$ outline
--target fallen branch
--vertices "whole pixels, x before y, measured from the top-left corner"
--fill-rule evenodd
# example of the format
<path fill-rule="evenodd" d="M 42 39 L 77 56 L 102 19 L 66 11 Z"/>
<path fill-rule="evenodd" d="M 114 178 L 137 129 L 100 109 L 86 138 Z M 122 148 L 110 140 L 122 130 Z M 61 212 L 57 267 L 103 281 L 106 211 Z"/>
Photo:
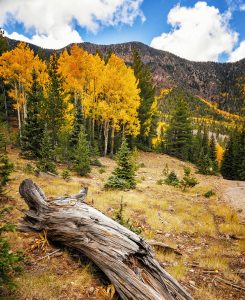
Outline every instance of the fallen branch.
<path fill-rule="evenodd" d="M 222 282 L 227 285 L 239 290 L 244 291 L 245 291 L 245 288 L 236 284 L 233 283 L 227 280 L 221 278 L 217 276 L 216 278 L 215 276 L 215 280 L 220 281 L 218 282 Z"/>
<path fill-rule="evenodd" d="M 45 196 L 42 190 L 30 180 L 24 180 L 20 186 L 20 193 L 29 207 L 29 211 L 25 211 L 25 216 L 21 226 L 22 230 L 30 230 L 39 232 L 45 230 L 49 239 L 84 254 L 96 264 L 105 274 L 115 287 L 122 300 L 171 300 L 175 299 L 182 300 L 192 300 L 192 298 L 179 283 L 168 274 L 153 257 L 153 253 L 151 247 L 140 237 L 126 228 L 104 215 L 99 211 L 83 202 L 79 201 L 72 205 L 65 199 L 65 205 L 62 205 L 62 200 L 58 200 L 48 204 Z"/>
<path fill-rule="evenodd" d="M 174 252 L 176 254 L 181 256 L 183 254 L 176 249 L 168 245 L 161 242 L 160 242 L 153 240 L 148 240 L 149 241 L 147 241 L 149 245 L 150 243 L 150 245 L 159 249 L 163 249 L 165 251 Z"/>
<path fill-rule="evenodd" d="M 50 253 L 49 253 L 46 255 L 40 258 L 36 259 L 36 262 L 40 261 L 48 257 L 50 257 L 59 252 L 60 252 L 60 249 L 56 249 L 56 250 Z"/>

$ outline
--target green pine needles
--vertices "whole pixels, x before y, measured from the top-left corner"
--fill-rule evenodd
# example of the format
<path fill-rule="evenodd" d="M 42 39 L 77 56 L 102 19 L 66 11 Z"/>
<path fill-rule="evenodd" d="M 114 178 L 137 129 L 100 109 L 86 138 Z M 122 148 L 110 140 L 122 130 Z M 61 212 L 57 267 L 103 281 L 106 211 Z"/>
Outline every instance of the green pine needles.
<path fill-rule="evenodd" d="M 128 147 L 127 141 L 123 140 L 122 144 L 117 154 L 116 161 L 117 161 L 117 165 L 116 169 L 112 172 L 112 174 L 108 179 L 105 185 L 105 188 L 110 189 L 128 190 L 131 189 L 135 188 L 136 184 L 135 175 L 135 163 L 133 159 L 132 155 Z"/>
<path fill-rule="evenodd" d="M 91 166 L 90 151 L 89 144 L 87 140 L 85 132 L 83 126 L 81 126 L 80 132 L 78 136 L 77 146 L 75 152 L 75 169 L 79 175 L 84 176 L 88 174 L 91 170 Z"/>
<path fill-rule="evenodd" d="M 41 143 L 40 150 L 39 159 L 37 163 L 37 168 L 39 171 L 46 172 L 56 173 L 56 166 L 54 162 L 54 155 L 55 157 L 54 151 L 54 147 L 53 147 L 50 135 L 47 129 L 47 127 L 45 127 L 42 140 Z"/>

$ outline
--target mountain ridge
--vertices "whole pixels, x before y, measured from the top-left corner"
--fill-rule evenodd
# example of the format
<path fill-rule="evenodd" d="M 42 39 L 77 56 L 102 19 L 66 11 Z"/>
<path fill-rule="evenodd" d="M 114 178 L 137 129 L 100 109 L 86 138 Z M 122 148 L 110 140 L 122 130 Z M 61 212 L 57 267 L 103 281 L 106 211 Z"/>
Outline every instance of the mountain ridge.
<path fill-rule="evenodd" d="M 240 114 L 244 105 L 244 97 L 238 89 L 237 86 L 241 78 L 245 78 L 245 58 L 236 62 L 199 62 L 187 60 L 169 52 L 153 48 L 140 42 L 129 42 L 117 44 L 105 45 L 94 44 L 89 42 L 77 43 L 77 45 L 90 53 L 94 54 L 99 50 L 105 57 L 110 50 L 123 59 L 127 64 L 132 65 L 132 53 L 134 49 L 138 51 L 144 64 L 148 66 L 152 73 L 153 79 L 156 86 L 157 90 L 179 86 L 188 90 L 194 94 L 198 95 L 207 99 L 212 103 L 216 103 L 220 109 L 230 112 Z M 74 44 L 71 44 L 59 50 L 48 49 L 44 49 L 30 43 L 29 45 L 35 53 L 42 52 L 45 58 L 48 58 L 53 52 L 60 53 L 65 49 L 69 50 Z M 8 39 L 10 46 L 15 47 L 19 41 Z"/>

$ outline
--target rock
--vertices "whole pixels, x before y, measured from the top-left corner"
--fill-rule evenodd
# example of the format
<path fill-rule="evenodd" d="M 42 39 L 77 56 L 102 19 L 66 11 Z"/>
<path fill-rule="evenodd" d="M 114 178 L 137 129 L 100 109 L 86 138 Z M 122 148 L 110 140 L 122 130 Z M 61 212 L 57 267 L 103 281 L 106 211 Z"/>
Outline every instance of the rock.
<path fill-rule="evenodd" d="M 94 287 L 90 287 L 88 290 L 88 292 L 91 296 L 93 294 L 95 290 Z"/>

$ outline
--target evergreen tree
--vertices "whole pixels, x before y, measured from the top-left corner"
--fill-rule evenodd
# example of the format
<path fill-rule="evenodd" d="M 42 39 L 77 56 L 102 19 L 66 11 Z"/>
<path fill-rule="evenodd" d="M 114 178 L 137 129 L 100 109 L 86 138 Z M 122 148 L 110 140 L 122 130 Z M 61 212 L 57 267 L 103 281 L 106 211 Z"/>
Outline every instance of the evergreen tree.
<path fill-rule="evenodd" d="M 65 96 L 63 86 L 64 79 L 61 75 L 58 70 L 58 63 L 56 55 L 52 55 L 50 59 L 48 72 L 49 76 L 48 91 L 48 100 L 46 103 L 46 116 L 48 128 L 52 134 L 52 144 L 56 146 L 58 139 L 58 134 L 62 125 L 65 123 L 65 114 L 67 106 L 65 100 Z"/>
<path fill-rule="evenodd" d="M 8 157 L 6 153 L 6 143 L 3 135 L 0 134 L 0 194 L 2 194 L 4 190 L 4 188 L 10 179 L 9 177 L 14 168 L 14 165 L 10 162 Z"/>
<path fill-rule="evenodd" d="M 75 152 L 75 168 L 78 173 L 82 176 L 87 175 L 91 170 L 91 168 L 90 163 L 91 165 L 90 157 L 89 144 L 86 138 L 86 135 L 83 127 L 81 127 L 80 132 L 78 137 L 78 141 L 77 146 Z"/>
<path fill-rule="evenodd" d="M 83 123 L 83 117 L 81 107 L 80 105 L 77 105 L 76 114 L 73 126 L 72 132 L 70 138 L 70 146 L 72 147 L 76 147 L 78 142 L 80 131 L 81 133 L 81 127 Z"/>
<path fill-rule="evenodd" d="M 39 156 L 39 159 L 37 165 L 38 170 L 42 171 L 43 172 L 47 172 L 56 173 L 56 166 L 54 162 L 54 150 L 49 133 L 47 127 L 46 125 L 43 133 L 43 137 L 41 141 Z"/>
<path fill-rule="evenodd" d="M 203 153 L 203 155 L 205 155 L 209 156 L 209 142 L 208 131 L 206 126 L 204 126 L 203 131 L 202 142 L 201 146 Z"/>
<path fill-rule="evenodd" d="M 172 114 L 169 126 L 166 132 L 166 153 L 172 156 L 174 156 L 183 160 L 190 160 L 190 154 L 192 139 L 192 129 L 189 117 L 190 117 L 189 111 L 186 103 L 179 98 L 176 103 L 176 107 Z"/>
<path fill-rule="evenodd" d="M 141 100 L 140 105 L 138 112 L 138 116 L 140 123 L 140 133 L 138 137 L 138 142 L 144 145 L 151 147 L 151 143 L 152 137 L 156 136 L 157 117 L 156 113 L 153 108 L 155 97 L 155 88 L 153 82 L 152 76 L 150 70 L 144 65 L 138 52 L 138 51 L 134 50 L 133 55 L 133 66 L 135 76 L 138 80 L 138 86 L 140 90 L 140 96 Z"/>
<path fill-rule="evenodd" d="M 117 161 L 117 165 L 116 169 L 112 172 L 112 176 L 110 176 L 105 185 L 106 188 L 118 189 L 122 189 L 122 190 L 135 188 L 136 184 L 135 177 L 135 164 L 133 160 L 132 156 L 127 144 L 126 140 L 123 140 L 122 144 L 117 154 L 116 161 Z"/>
<path fill-rule="evenodd" d="M 211 137 L 211 138 L 209 146 L 209 157 L 211 161 L 212 173 L 215 175 L 219 174 L 218 173 L 218 164 L 217 159 L 216 146 L 216 142 L 213 134 Z"/>
<path fill-rule="evenodd" d="M 244 126 L 239 136 L 238 141 L 238 159 L 237 157 L 238 165 L 238 178 L 241 180 L 245 180 L 245 126 Z"/>
<path fill-rule="evenodd" d="M 213 174 L 212 163 L 212 162 L 208 154 L 205 154 L 204 150 L 202 149 L 200 153 L 200 155 L 199 160 L 197 164 L 198 168 L 198 172 L 201 174 L 207 175 L 211 175 Z"/>
<path fill-rule="evenodd" d="M 32 76 L 33 82 L 30 91 L 27 96 L 27 116 L 24 125 L 22 129 L 21 144 L 21 152 L 23 156 L 33 158 L 39 158 L 40 146 L 43 134 L 44 127 L 43 122 L 40 117 L 40 111 L 44 101 L 44 96 L 42 87 L 39 84 L 37 78 L 37 73 L 33 68 Z"/>
<path fill-rule="evenodd" d="M 221 172 L 222 176 L 226 179 L 232 179 L 230 180 L 238 179 L 237 173 L 236 156 L 236 151 L 237 147 L 236 142 L 236 135 L 233 133 L 230 137 L 225 150 L 223 160 L 221 166 Z"/>
<path fill-rule="evenodd" d="M 7 183 L 10 179 L 9 177 L 11 173 L 13 170 L 13 165 L 9 160 L 7 155 L 5 154 L 0 154 L 0 194 L 2 194 Z"/>
<path fill-rule="evenodd" d="M 197 131 L 196 135 L 193 136 L 192 149 L 192 153 L 191 162 L 197 164 L 200 158 L 200 155 L 202 147 L 202 135 L 201 126 L 199 126 Z"/>

